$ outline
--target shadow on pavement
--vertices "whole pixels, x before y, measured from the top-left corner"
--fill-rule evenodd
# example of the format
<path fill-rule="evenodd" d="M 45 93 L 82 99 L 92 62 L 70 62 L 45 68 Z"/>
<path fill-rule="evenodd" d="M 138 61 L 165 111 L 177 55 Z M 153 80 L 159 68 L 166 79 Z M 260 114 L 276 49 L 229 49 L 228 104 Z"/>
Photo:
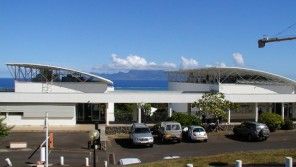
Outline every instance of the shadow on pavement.
<path fill-rule="evenodd" d="M 115 139 L 115 142 L 119 145 L 124 148 L 134 148 L 136 149 L 147 148 L 150 146 L 142 145 L 133 145 L 130 139 L 126 138 L 121 138 L 119 139 Z"/>
<path fill-rule="evenodd" d="M 237 136 L 233 134 L 226 134 L 225 137 L 232 140 L 236 141 L 245 142 L 251 142 L 249 143 L 254 142 L 264 142 L 264 140 L 250 140 L 252 141 L 247 140 L 247 138 Z"/>

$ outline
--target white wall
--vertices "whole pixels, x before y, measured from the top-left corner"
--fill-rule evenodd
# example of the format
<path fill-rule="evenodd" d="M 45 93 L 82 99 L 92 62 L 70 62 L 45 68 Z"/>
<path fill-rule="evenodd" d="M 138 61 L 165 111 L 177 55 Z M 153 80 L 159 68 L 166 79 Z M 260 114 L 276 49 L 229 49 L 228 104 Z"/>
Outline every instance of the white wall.
<path fill-rule="evenodd" d="M 108 85 L 103 83 L 89 82 L 59 82 L 47 83 L 27 82 L 15 81 L 15 92 L 29 92 L 31 93 L 36 92 L 41 93 L 39 92 L 50 93 L 102 93 L 107 91 L 108 87 Z M 112 90 L 112 87 L 108 89 Z"/>
<path fill-rule="evenodd" d="M 175 82 L 169 82 L 168 85 L 168 90 L 179 91 L 185 91 L 192 92 L 190 91 L 199 92 L 203 92 L 218 91 L 219 89 L 217 84 L 205 84 L 191 83 Z"/>
<path fill-rule="evenodd" d="M 219 89 L 220 92 L 227 94 L 294 94 L 294 89 L 292 86 L 288 86 L 270 85 L 251 85 L 233 84 L 220 84 Z"/>
<path fill-rule="evenodd" d="M 44 121 L 45 113 L 48 112 L 50 125 L 75 125 L 76 123 L 76 111 L 75 104 L 24 104 L 20 103 L 16 104 L 11 103 L 7 104 L 3 103 L 1 104 L 0 105 L 0 112 L 8 113 L 6 116 L 5 122 L 9 125 L 44 125 Z M 8 114 L 10 113 L 14 113 L 16 112 L 21 114 L 23 115 L 14 115 Z"/>

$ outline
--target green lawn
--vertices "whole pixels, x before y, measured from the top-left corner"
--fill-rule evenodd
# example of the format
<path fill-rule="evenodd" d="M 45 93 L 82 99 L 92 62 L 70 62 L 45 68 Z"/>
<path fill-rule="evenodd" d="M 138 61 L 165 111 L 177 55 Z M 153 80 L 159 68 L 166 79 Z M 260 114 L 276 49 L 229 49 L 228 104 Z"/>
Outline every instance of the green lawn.
<path fill-rule="evenodd" d="M 284 165 L 284 160 L 286 156 L 289 156 L 294 158 L 295 160 L 296 156 L 296 149 L 282 149 L 280 150 L 275 150 L 257 151 L 245 152 L 241 152 L 222 154 L 211 156 L 205 156 L 195 157 L 185 158 L 173 160 L 164 160 L 151 163 L 149 163 L 138 165 L 134 165 L 132 166 L 147 167 L 183 167 L 188 163 L 193 163 L 194 167 L 207 167 L 210 165 L 214 166 L 223 165 L 227 165 L 234 166 L 235 160 L 242 160 L 243 164 L 280 164 Z"/>

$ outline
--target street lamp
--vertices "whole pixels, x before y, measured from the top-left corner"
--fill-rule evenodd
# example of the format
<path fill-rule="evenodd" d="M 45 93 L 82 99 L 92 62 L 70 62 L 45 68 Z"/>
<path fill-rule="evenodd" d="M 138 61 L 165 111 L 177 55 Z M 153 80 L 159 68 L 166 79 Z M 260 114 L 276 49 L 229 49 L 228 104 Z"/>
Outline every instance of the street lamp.
<path fill-rule="evenodd" d="M 98 141 L 100 137 L 100 132 L 97 130 L 93 130 L 89 132 L 89 138 L 91 142 L 92 140 L 93 154 L 93 167 L 96 167 L 96 152 Z"/>

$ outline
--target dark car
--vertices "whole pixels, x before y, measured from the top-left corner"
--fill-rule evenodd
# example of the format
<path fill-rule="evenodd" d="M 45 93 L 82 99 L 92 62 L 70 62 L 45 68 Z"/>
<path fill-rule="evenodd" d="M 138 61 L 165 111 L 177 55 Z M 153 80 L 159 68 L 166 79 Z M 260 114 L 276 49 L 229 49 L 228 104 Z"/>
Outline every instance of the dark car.
<path fill-rule="evenodd" d="M 269 137 L 270 133 L 270 131 L 268 127 L 265 124 L 256 122 L 242 122 L 241 125 L 234 127 L 233 130 L 234 135 L 238 137 L 242 137 L 248 139 L 248 141 L 257 140 L 265 140 Z"/>

